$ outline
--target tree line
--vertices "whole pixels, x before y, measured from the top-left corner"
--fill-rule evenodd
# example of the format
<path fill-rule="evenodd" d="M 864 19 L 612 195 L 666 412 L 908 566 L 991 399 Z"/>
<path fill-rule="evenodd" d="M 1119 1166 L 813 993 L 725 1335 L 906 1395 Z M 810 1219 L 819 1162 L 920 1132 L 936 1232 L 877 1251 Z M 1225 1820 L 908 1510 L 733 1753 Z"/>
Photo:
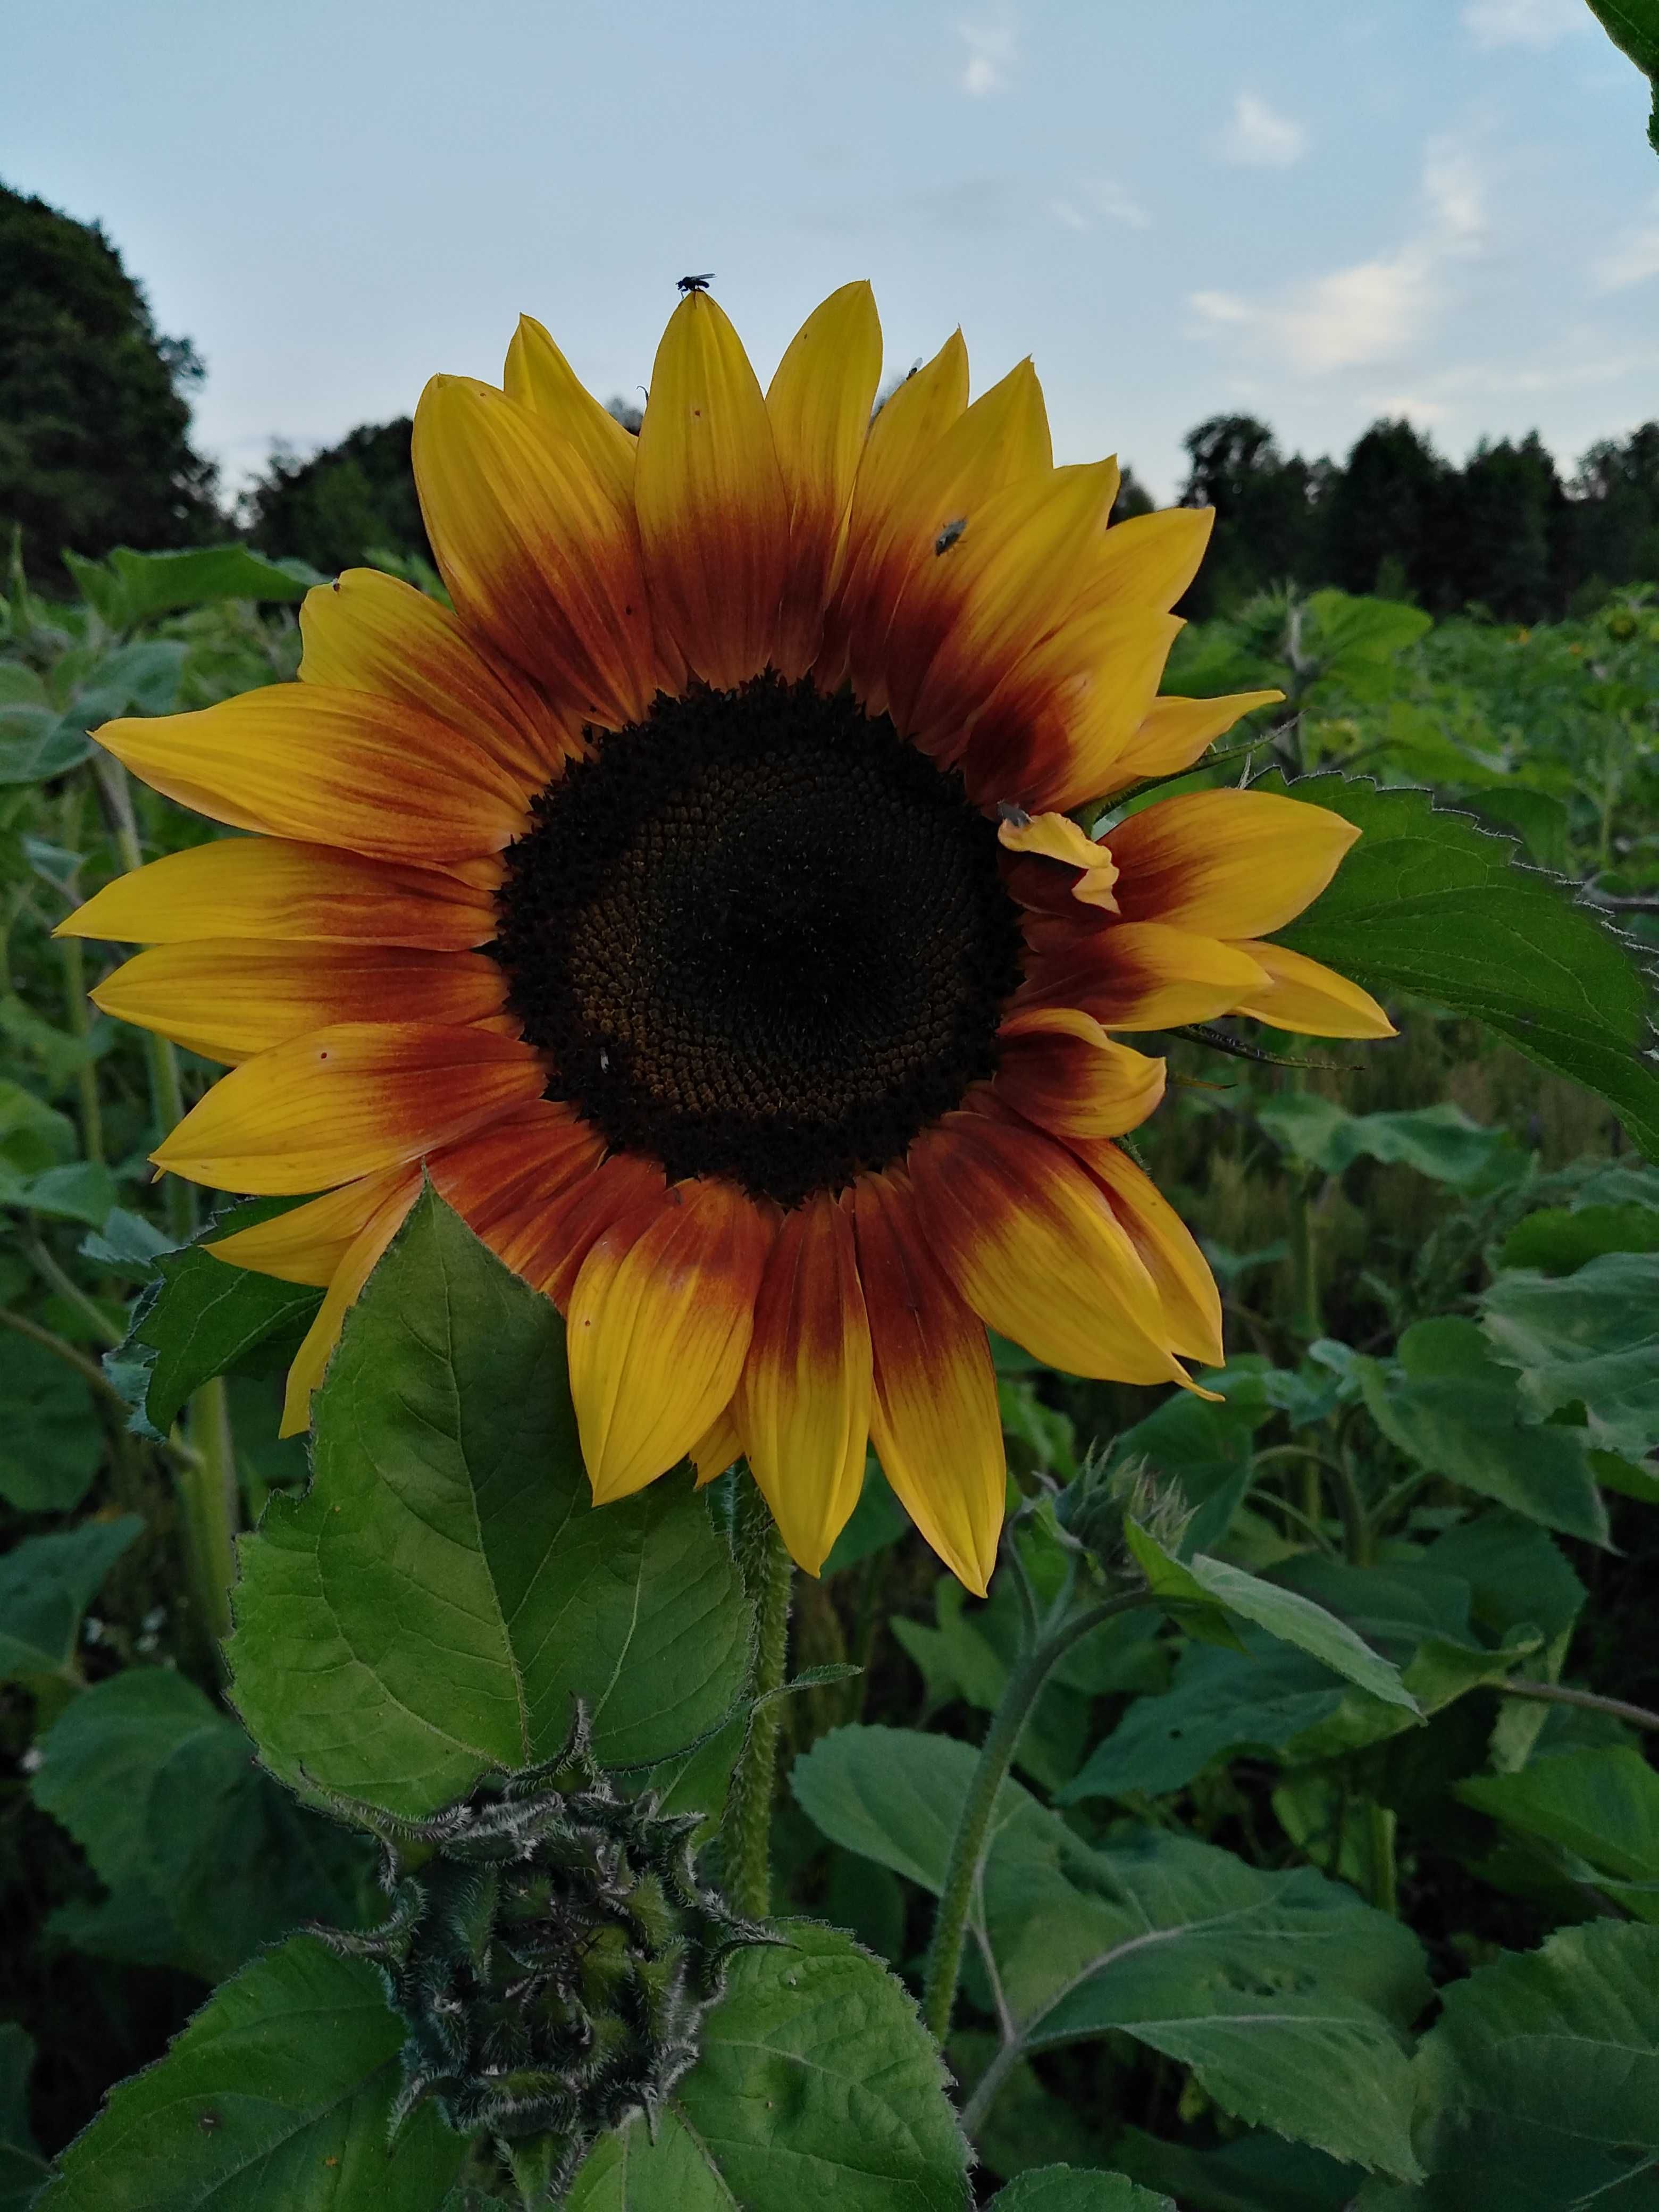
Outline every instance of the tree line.
<path fill-rule="evenodd" d="M 220 501 L 214 468 L 191 447 L 189 391 L 203 372 L 191 343 L 158 333 L 143 293 L 103 232 L 0 184 L 0 538 L 19 531 L 25 569 L 39 589 L 66 590 L 63 549 L 97 556 L 118 544 L 146 550 L 210 542 L 234 532 L 271 556 L 295 556 L 329 574 L 378 553 L 430 557 L 410 470 L 410 420 L 362 426 L 309 458 L 279 451 L 230 510 Z M 1438 615 L 1473 607 L 1503 621 L 1535 623 L 1596 605 L 1614 585 L 1659 580 L 1659 421 L 1592 447 L 1566 478 L 1537 435 L 1482 443 L 1460 466 L 1403 419 L 1374 423 L 1340 463 L 1283 453 L 1269 426 L 1250 416 L 1223 415 L 1200 423 L 1184 441 L 1189 463 L 1180 502 L 1217 510 L 1211 555 L 1180 611 L 1196 619 L 1230 611 L 1261 590 L 1291 581 L 1413 600 Z M 1127 471 L 1118 514 L 1145 512 L 1153 502 Z"/>

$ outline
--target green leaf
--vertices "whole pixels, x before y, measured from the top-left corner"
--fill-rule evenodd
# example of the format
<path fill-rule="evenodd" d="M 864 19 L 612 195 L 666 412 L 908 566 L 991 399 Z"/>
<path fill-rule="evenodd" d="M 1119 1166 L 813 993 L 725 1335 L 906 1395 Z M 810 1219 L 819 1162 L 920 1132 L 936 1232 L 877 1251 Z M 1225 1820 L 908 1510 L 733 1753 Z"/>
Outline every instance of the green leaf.
<path fill-rule="evenodd" d="M 1553 1540 L 1541 1528 L 1517 1515 L 1495 1506 L 1442 1533 L 1424 1553 L 1425 1565 L 1439 1572 L 1462 1579 L 1470 1589 L 1472 1615 L 1476 1625 L 1497 1638 L 1524 1626 L 1540 1629 L 1547 1641 L 1554 1641 L 1571 1628 L 1585 1602 L 1585 1588 Z"/>
<path fill-rule="evenodd" d="M 1117 1436 L 1111 1457 L 1115 1465 L 1133 1458 L 1144 1459 L 1154 1472 L 1174 1477 L 1194 1515 L 1184 1533 L 1183 1547 L 1197 1548 L 1219 1543 L 1248 1489 L 1251 1475 L 1254 1435 L 1277 1411 L 1263 1376 L 1241 1362 L 1224 1372 L 1206 1371 L 1198 1379 L 1222 1394 L 1218 1403 L 1183 1392 L 1174 1394 L 1152 1413 Z"/>
<path fill-rule="evenodd" d="M 222 1261 L 203 1248 L 206 1242 L 229 1235 L 289 1209 L 294 1200 L 257 1199 L 228 1207 L 213 1218 L 190 1245 L 155 1255 L 154 1279 L 138 1301 L 126 1338 L 111 1356 L 111 1369 L 135 1406 L 134 1431 L 152 1437 L 164 1437 L 190 1397 L 203 1383 L 257 1358 L 264 1368 L 286 1363 L 320 1304 L 321 1291 Z"/>
<path fill-rule="evenodd" d="M 1589 4 L 1610 38 L 1650 80 L 1654 90 L 1653 107 L 1649 126 L 1649 140 L 1655 151 L 1659 153 L 1659 0 L 1589 0 Z"/>
<path fill-rule="evenodd" d="M 131 1514 L 112 1521 L 90 1520 L 75 1528 L 25 1539 L 0 1557 L 0 1680 L 58 1674 L 72 1680 L 82 1616 L 114 1564 L 143 1531 L 143 1519 Z"/>
<path fill-rule="evenodd" d="M 108 1170 L 97 1163 L 77 1162 L 44 1170 L 23 1183 L 15 1201 L 34 1212 L 54 1218 L 76 1220 L 96 1228 L 115 1208 L 118 1191 Z"/>
<path fill-rule="evenodd" d="M 1541 1419 L 1562 1407 L 1583 1403 L 1590 1438 L 1599 1448 L 1639 1460 L 1659 1443 L 1659 1251 L 1608 1252 L 1590 1260 L 1564 1279 L 1524 1271 L 1501 1274 L 1489 1286 L 1482 1297 L 1482 1325 L 1499 1361 L 1520 1370 L 1520 1396 L 1534 1419 Z"/>
<path fill-rule="evenodd" d="M 92 748 L 74 710 L 62 716 L 32 706 L 0 710 L 0 786 L 16 786 L 42 781 L 65 773 L 89 757 Z"/>
<path fill-rule="evenodd" d="M 1167 1553 L 1146 1530 L 1131 1522 L 1125 1524 L 1126 1538 L 1158 1602 L 1200 1634 L 1215 1614 L 1252 1622 L 1276 1638 L 1310 1654 L 1329 1669 L 1386 1702 L 1417 1714 L 1418 1705 L 1401 1683 L 1399 1668 L 1376 1651 L 1343 1622 L 1313 1601 L 1222 1560 L 1198 1553 L 1184 1565 Z"/>
<path fill-rule="evenodd" d="M 1367 1409 L 1384 1436 L 1417 1465 L 1486 1496 L 1547 1527 L 1605 1546 L 1607 1541 L 1607 1514 L 1589 1460 L 1589 1442 L 1584 1431 L 1525 1422 L 1514 1376 L 1496 1361 L 1477 1324 L 1456 1317 L 1414 1323 L 1400 1339 L 1396 1370 L 1363 1357 L 1353 1361 Z"/>
<path fill-rule="evenodd" d="M 781 1923 L 781 1945 L 740 1952 L 732 1963 L 726 1996 L 705 2021 L 702 2053 L 651 2134 L 641 2118 L 603 2140 L 580 2169 L 564 2201 L 567 2212 L 713 2212 L 821 2203 L 842 2212 L 967 2212 L 967 2148 L 945 2094 L 943 2064 L 903 1986 L 842 1933 L 803 1919 Z"/>
<path fill-rule="evenodd" d="M 33 2040 L 19 2024 L 9 2021 L 0 2023 L 0 2212 L 26 2212 L 51 2172 L 34 2144 L 27 2118 L 27 2091 L 34 2051 Z"/>
<path fill-rule="evenodd" d="M 1352 1115 L 1328 1098 L 1314 1092 L 1290 1092 L 1262 1101 L 1255 1116 L 1283 1147 L 1325 1174 L 1340 1174 L 1360 1158 L 1408 1165 L 1429 1178 L 1464 1192 L 1491 1188 L 1516 1179 L 1525 1170 L 1526 1157 L 1509 1131 L 1481 1127 L 1449 1102 L 1408 1111 Z"/>
<path fill-rule="evenodd" d="M 1645 1253 L 1659 1251 L 1659 1210 L 1639 1203 L 1566 1208 L 1540 1208 L 1512 1229 L 1496 1255 L 1496 1264 L 1502 1269 L 1533 1269 L 1553 1277 L 1569 1276 L 1590 1260 L 1609 1252 Z"/>
<path fill-rule="evenodd" d="M 214 1982 L 236 1969 L 257 1948 L 310 1917 L 353 1921 L 371 1869 L 362 1838 L 304 1810 L 257 1767 L 247 1735 L 186 1679 L 169 1668 L 136 1667 L 100 1682 L 69 1705 L 44 1740 L 31 1786 L 36 1802 L 76 1837 L 109 1897 L 60 1907 L 50 1925 L 81 1949 L 137 1966 L 171 1965 Z"/>
<path fill-rule="evenodd" d="M 1607 1747 L 1536 1758 L 1517 1772 L 1475 1778 L 1455 1785 L 1459 1799 L 1522 1833 L 1535 1836 L 1572 1854 L 1635 1917 L 1659 1923 L 1659 1776 L 1638 1751 L 1627 1747 Z"/>
<path fill-rule="evenodd" d="M 62 1359 L 44 1346 L 6 1331 L 4 1335 L 3 1372 L 0 1376 L 0 1494 L 21 1512 L 70 1511 L 84 1498 L 104 1457 L 106 1437 L 93 1407 L 88 1384 Z"/>
<path fill-rule="evenodd" d="M 142 553 L 118 546 L 101 564 L 69 553 L 64 556 L 81 591 L 112 629 L 133 629 L 161 615 L 227 599 L 289 603 L 301 599 L 308 588 L 329 580 L 297 561 L 270 562 L 240 544 L 173 552 Z"/>
<path fill-rule="evenodd" d="M 1057 2165 L 1025 2171 L 988 2201 L 997 2212 L 1178 2212 L 1172 2199 L 1141 2187 L 1121 2174 Z"/>
<path fill-rule="evenodd" d="M 629 1500 L 594 1510 L 581 1461 L 565 1367 L 563 1328 L 553 1305 L 501 1266 L 428 1188 L 350 1314 L 314 1409 L 313 1482 L 303 1498 L 273 1498 L 257 1535 L 244 1539 L 231 1653 L 237 1706 L 276 1771 L 404 1815 L 421 1815 L 465 1793 L 483 1771 L 550 1758 L 565 1740 L 574 1698 L 587 1703 L 602 1762 L 629 1768 L 665 1759 L 721 1725 L 742 1689 L 749 1666 L 749 1615 L 731 1552 L 689 1478 L 666 1477 Z"/>
<path fill-rule="evenodd" d="M 1263 2131 L 1248 2133 L 1208 2152 L 1152 2136 L 1132 2127 L 1121 2130 L 1113 2142 L 1113 2156 L 1125 2171 L 1148 2185 L 1167 2189 L 1195 2212 L 1351 2212 L 1360 2177 L 1355 2167 L 1331 2160 L 1326 2154 Z"/>
<path fill-rule="evenodd" d="M 1466 817 L 1438 809 L 1422 790 L 1382 790 L 1366 780 L 1321 775 L 1287 784 L 1275 770 L 1253 787 L 1283 791 L 1338 813 L 1364 832 L 1327 891 L 1275 941 L 1336 968 L 1376 994 L 1408 993 L 1486 1022 L 1539 1064 L 1583 1085 L 1611 1103 L 1643 1152 L 1659 1154 L 1659 1071 L 1648 1056 L 1654 1044 L 1643 953 L 1557 880 L 1514 864 L 1514 842 L 1486 831 Z"/>
<path fill-rule="evenodd" d="M 1225 2111 L 1365 2166 L 1410 2174 L 1409 2077 L 1400 2039 L 1428 1993 L 1418 1946 L 1409 1931 L 1308 1869 L 1263 1873 L 1214 1848 L 1176 1836 L 1144 1831 L 1095 1850 L 1015 1783 L 1005 1780 L 996 1802 L 971 1923 L 995 1958 L 1003 1996 L 1030 2051 L 1118 2030 L 1192 2068 L 1202 2088 Z M 939 1893 L 944 1886 L 952 1834 L 978 1760 L 971 1747 L 947 1737 L 858 1726 L 823 1736 L 792 1769 L 791 1785 L 804 1810 L 830 1838 Z"/>
<path fill-rule="evenodd" d="M 428 2106 L 416 2111 L 388 2149 L 391 2112 L 400 2086 L 404 2025 L 387 2006 L 376 1972 L 364 1962 L 337 1958 L 310 1936 L 298 1936 L 257 1959 L 217 1991 L 157 2063 L 113 2089 L 104 2110 L 62 2157 L 60 2174 L 40 2199 L 40 2212 L 438 2212 L 466 2148 Z"/>
<path fill-rule="evenodd" d="M 1136 1698 L 1114 1731 L 1096 1747 L 1079 1772 L 1057 1793 L 1057 1802 L 1069 1805 L 1096 1798 L 1118 1798 L 1141 1791 L 1156 1796 L 1181 1789 L 1213 1759 L 1248 1750 L 1276 1755 L 1340 1708 L 1344 1694 L 1340 1682 L 1315 1661 L 1255 1629 L 1245 1632 L 1242 1653 L 1194 1642 L 1183 1652 L 1168 1693 Z"/>
<path fill-rule="evenodd" d="M 1659 2193 L 1659 1928 L 1599 1920 L 1553 1934 L 1535 1954 L 1506 1955 L 1443 1990 L 1443 2012 L 1416 2054 L 1417 2145 L 1431 2177 L 1410 2203 L 1426 2212 L 1567 2212 L 1569 2208 L 1645 2206 Z"/>

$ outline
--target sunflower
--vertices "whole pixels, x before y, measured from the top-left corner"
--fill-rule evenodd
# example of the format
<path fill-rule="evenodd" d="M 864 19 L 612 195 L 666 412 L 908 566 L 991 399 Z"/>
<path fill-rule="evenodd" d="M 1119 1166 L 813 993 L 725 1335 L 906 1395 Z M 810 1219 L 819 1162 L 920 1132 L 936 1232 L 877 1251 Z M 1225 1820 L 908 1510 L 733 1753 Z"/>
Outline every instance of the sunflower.
<path fill-rule="evenodd" d="M 1355 831 L 1325 809 L 1234 787 L 1150 803 L 1091 837 L 1077 812 L 1188 764 L 1269 691 L 1205 701 L 1156 695 L 1211 518 L 1178 508 L 1109 526 L 1116 465 L 1054 466 L 1042 392 L 1027 362 L 971 404 L 959 332 L 875 410 L 881 337 L 869 287 L 842 289 L 808 318 L 764 393 L 720 307 L 693 290 L 667 324 L 637 440 L 585 391 L 544 328 L 521 323 L 499 388 L 440 376 L 419 404 L 413 465 L 450 608 L 380 572 L 353 570 L 306 599 L 300 678 L 191 714 L 110 724 L 100 741 L 158 791 L 249 836 L 175 852 L 107 886 L 64 926 L 81 936 L 147 944 L 94 993 L 100 1006 L 231 1068 L 152 1156 L 161 1169 L 227 1191 L 319 1196 L 209 1246 L 223 1261 L 326 1290 L 289 1378 L 284 1430 L 301 1427 L 348 1310 L 428 1178 L 498 1255 L 564 1312 L 580 1433 L 596 1501 L 628 1496 L 690 1455 L 705 1480 L 744 1456 L 796 1560 L 816 1572 L 860 1495 L 867 1447 L 939 1556 L 975 1592 L 992 1569 L 1006 1486 L 988 1327 L 1071 1374 L 1156 1385 L 1223 1358 L 1218 1297 L 1193 1239 L 1118 1139 L 1158 1104 L 1164 1066 L 1117 1038 L 1235 1013 L 1335 1037 L 1389 1034 L 1382 1012 L 1351 982 L 1267 941 L 1327 884 Z"/>

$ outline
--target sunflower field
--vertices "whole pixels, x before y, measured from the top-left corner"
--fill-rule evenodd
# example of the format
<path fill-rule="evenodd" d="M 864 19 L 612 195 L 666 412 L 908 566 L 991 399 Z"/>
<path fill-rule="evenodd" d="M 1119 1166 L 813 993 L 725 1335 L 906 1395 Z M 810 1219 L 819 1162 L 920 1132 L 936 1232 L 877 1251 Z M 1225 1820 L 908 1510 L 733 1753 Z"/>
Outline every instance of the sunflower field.
<path fill-rule="evenodd" d="M 1659 945 L 1659 592 L 1529 631 L 1334 591 L 1273 593 L 1176 633 L 1204 528 L 1183 509 L 1107 527 L 1115 472 L 948 478 L 903 507 L 901 439 L 948 440 L 951 349 L 866 422 L 876 368 L 826 415 L 811 343 L 772 387 L 772 536 L 729 521 L 742 453 L 598 427 L 530 324 L 498 394 L 447 379 L 416 420 L 416 466 L 437 556 L 326 578 L 240 545 L 70 562 L 75 596 L 42 598 L 15 558 L 0 617 L 0 1640 L 6 2021 L 0 2032 L 0 2207 L 58 2212 L 453 2212 L 496 2203 L 630 2212 L 829 2203 L 866 2212 L 1534 2212 L 1659 2203 L 1659 1094 L 1648 975 Z M 741 424 L 749 393 L 711 300 L 679 307 L 651 390 Z M 638 443 L 638 529 L 657 632 L 599 542 Z M 556 573 L 501 523 L 544 493 L 589 532 Z M 1006 463 L 1034 419 L 1022 387 L 983 437 Z M 826 306 L 837 359 L 862 360 L 854 286 Z"/>

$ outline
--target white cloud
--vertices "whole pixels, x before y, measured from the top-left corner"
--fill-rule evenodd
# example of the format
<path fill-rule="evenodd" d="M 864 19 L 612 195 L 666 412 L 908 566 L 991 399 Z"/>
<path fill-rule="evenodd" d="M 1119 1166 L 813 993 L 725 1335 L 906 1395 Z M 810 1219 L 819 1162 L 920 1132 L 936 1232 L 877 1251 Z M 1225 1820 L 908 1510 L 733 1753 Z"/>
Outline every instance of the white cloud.
<path fill-rule="evenodd" d="M 1488 48 L 1514 45 L 1543 50 L 1563 36 L 1588 28 L 1591 21 L 1583 0 L 1467 0 L 1462 10 L 1462 21 L 1479 46 Z"/>
<path fill-rule="evenodd" d="M 1655 198 L 1649 219 L 1630 228 L 1595 259 L 1591 267 L 1592 283 L 1601 292 L 1622 290 L 1659 276 L 1659 197 Z"/>
<path fill-rule="evenodd" d="M 1422 339 L 1444 302 L 1447 264 L 1479 254 L 1486 222 L 1480 179 L 1466 152 L 1447 141 L 1435 141 L 1425 149 L 1422 183 L 1425 221 L 1395 250 L 1304 282 L 1272 301 L 1255 302 L 1231 292 L 1202 291 L 1188 299 L 1202 331 L 1237 332 L 1303 374 L 1316 376 L 1398 358 Z"/>
<path fill-rule="evenodd" d="M 1012 17 L 1004 15 L 993 21 L 959 21 L 956 27 L 968 51 L 960 81 L 961 88 L 972 97 L 984 97 L 1004 88 L 1018 55 L 1018 34 Z"/>
<path fill-rule="evenodd" d="M 1281 167 L 1293 165 L 1305 151 L 1306 136 L 1302 125 L 1274 111 L 1256 94 L 1245 90 L 1237 94 L 1231 123 L 1221 141 L 1220 151 L 1224 159 L 1246 166 Z"/>
<path fill-rule="evenodd" d="M 1107 179 L 1086 179 L 1079 181 L 1074 197 L 1055 198 L 1048 203 L 1050 214 L 1066 227 L 1079 233 L 1091 231 L 1098 219 L 1142 230 L 1151 226 L 1152 217 L 1123 186 Z"/>

